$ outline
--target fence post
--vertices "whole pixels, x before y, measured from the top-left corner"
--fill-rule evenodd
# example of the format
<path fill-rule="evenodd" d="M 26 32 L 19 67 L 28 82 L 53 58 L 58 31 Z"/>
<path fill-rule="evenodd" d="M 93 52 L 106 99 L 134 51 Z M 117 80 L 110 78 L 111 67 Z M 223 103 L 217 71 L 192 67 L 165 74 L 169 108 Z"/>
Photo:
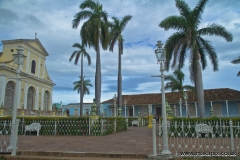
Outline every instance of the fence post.
<path fill-rule="evenodd" d="M 152 119 L 152 134 L 153 148 L 153 155 L 151 156 L 156 157 L 157 156 L 156 149 L 156 120 L 154 119 Z"/>
<path fill-rule="evenodd" d="M 18 147 L 16 147 L 18 139 L 18 131 L 19 121 L 21 120 L 17 119 L 16 118 L 15 126 L 12 127 L 14 127 L 13 134 L 14 132 L 13 137 L 13 144 L 12 142 L 13 146 L 11 156 L 15 156 L 16 154 L 16 148 Z"/>
<path fill-rule="evenodd" d="M 233 124 L 231 118 L 229 123 L 230 125 L 230 131 L 231 145 L 231 149 L 233 153 L 234 151 L 234 145 L 233 132 Z"/>
<path fill-rule="evenodd" d="M 101 135 L 103 135 L 103 119 L 99 119 L 101 120 Z"/>
<path fill-rule="evenodd" d="M 55 129 L 54 127 L 55 131 L 54 135 L 55 134 L 56 137 L 56 127 L 57 129 L 56 122 L 56 118 L 55 120 Z"/>

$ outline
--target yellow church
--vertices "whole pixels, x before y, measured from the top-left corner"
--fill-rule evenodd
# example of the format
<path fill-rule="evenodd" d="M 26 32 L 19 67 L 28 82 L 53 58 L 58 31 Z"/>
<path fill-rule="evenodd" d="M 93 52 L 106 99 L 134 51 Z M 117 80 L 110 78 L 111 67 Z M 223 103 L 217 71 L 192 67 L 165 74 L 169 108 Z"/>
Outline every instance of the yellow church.
<path fill-rule="evenodd" d="M 15 101 L 14 95 L 18 94 L 17 102 L 17 106 L 18 112 L 24 108 L 25 114 L 29 114 L 34 113 L 39 110 L 48 112 L 52 110 L 52 87 L 55 85 L 51 79 L 47 71 L 46 64 L 46 58 L 49 54 L 39 40 L 40 39 L 34 38 L 36 39 L 22 39 L 6 40 L 2 40 L 3 48 L 1 53 L 0 51 L 0 105 L 3 104 L 4 106 L 4 110 L 8 111 L 12 109 Z M 20 79 L 18 84 L 18 89 L 16 89 L 16 73 L 18 65 L 13 62 L 13 54 L 17 54 L 17 50 L 20 46 L 22 53 L 26 56 L 23 64 L 20 68 Z"/>

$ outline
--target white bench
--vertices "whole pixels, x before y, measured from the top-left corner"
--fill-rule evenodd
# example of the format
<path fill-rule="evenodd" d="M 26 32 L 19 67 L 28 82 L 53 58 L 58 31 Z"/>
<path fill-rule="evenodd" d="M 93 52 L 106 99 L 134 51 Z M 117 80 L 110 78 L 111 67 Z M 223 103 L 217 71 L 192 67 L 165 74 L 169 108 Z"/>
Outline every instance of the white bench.
<path fill-rule="evenodd" d="M 136 120 L 134 120 L 131 122 L 133 127 L 133 125 L 135 125 L 139 126 L 139 122 Z"/>
<path fill-rule="evenodd" d="M 33 123 L 29 125 L 26 125 L 25 127 L 25 131 L 24 136 L 26 133 L 26 131 L 37 131 L 37 137 L 39 134 L 39 132 L 41 128 L 41 124 L 39 123 Z"/>
<path fill-rule="evenodd" d="M 195 131 L 198 139 L 199 133 L 207 133 L 207 134 L 211 133 L 212 135 L 212 139 L 214 137 L 213 132 L 213 128 L 212 127 L 207 125 L 208 124 L 197 124 L 195 127 Z"/>

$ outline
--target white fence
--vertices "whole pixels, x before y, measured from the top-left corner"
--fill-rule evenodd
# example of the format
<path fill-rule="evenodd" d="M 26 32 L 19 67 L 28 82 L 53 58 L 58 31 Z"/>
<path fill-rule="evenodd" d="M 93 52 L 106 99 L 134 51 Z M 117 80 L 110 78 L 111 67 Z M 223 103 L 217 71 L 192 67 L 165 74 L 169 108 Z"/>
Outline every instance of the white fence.
<path fill-rule="evenodd" d="M 182 120 L 178 121 L 174 120 L 168 120 L 167 124 L 168 132 L 168 148 L 172 155 L 179 156 L 232 156 L 232 157 L 240 155 L 240 148 L 239 150 L 240 142 L 240 121 L 224 120 L 211 120 L 200 121 Z M 160 120 L 157 132 L 159 138 L 157 138 L 157 154 L 160 156 L 163 148 L 163 137 L 162 139 L 163 132 L 162 127 L 162 123 Z M 208 132 L 198 134 L 195 129 L 197 124 L 205 124 L 212 129 L 212 133 Z"/>

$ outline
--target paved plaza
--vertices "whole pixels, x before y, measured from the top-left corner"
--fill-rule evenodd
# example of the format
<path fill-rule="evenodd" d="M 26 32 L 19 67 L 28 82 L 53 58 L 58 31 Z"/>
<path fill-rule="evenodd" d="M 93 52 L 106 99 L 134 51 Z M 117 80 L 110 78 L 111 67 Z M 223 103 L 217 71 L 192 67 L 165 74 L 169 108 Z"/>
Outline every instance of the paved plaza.
<path fill-rule="evenodd" d="M 75 157 L 83 157 L 84 160 L 88 157 L 97 157 L 106 158 L 104 157 L 131 159 L 147 159 L 147 155 L 152 154 L 152 130 L 147 128 L 147 126 L 143 127 L 129 127 L 127 131 L 117 133 L 104 136 L 37 136 L 33 135 L 19 136 L 18 141 L 18 151 L 20 155 L 36 156 L 36 155 L 40 156 Z"/>

